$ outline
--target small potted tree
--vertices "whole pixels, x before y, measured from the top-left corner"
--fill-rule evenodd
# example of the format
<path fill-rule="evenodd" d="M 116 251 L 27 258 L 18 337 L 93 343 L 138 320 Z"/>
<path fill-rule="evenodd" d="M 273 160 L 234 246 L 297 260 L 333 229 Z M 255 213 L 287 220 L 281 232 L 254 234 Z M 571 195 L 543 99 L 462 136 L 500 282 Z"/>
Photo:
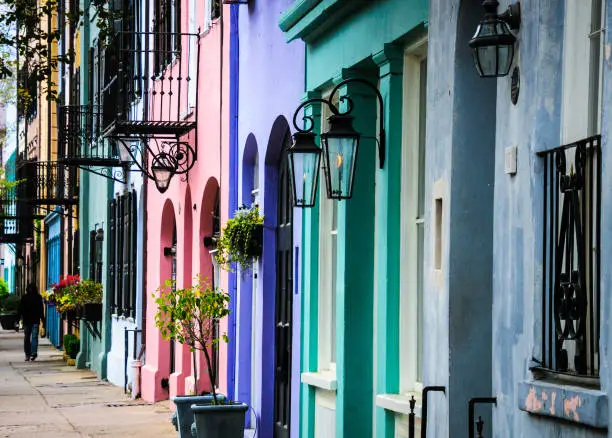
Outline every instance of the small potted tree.
<path fill-rule="evenodd" d="M 243 207 L 237 211 L 234 217 L 228 220 L 219 237 L 216 243 L 216 251 L 214 256 L 220 267 L 226 270 L 231 270 L 231 263 L 238 263 L 242 268 L 248 268 L 252 263 L 254 258 L 259 257 L 262 251 L 263 235 L 263 217 L 259 213 L 259 207 L 256 205 L 251 208 Z"/>
<path fill-rule="evenodd" d="M 222 340 L 228 342 L 227 334 L 223 334 L 220 339 L 215 339 L 213 330 L 214 324 L 229 314 L 229 295 L 218 288 L 211 288 L 206 280 L 197 275 L 194 286 L 182 289 L 176 289 L 170 280 L 158 289 L 159 295 L 156 299 L 158 310 L 155 317 L 155 322 L 165 340 L 174 339 L 181 344 L 188 345 L 192 351 L 195 393 L 199 394 L 196 358 L 198 351 L 203 352 L 212 393 L 208 398 L 185 400 L 183 396 L 174 398 L 177 410 L 178 429 L 181 437 L 189 437 L 192 424 L 195 418 L 198 437 L 213 438 L 243 438 L 244 432 L 245 413 L 248 407 L 245 403 L 229 403 L 225 398 L 217 393 L 214 384 L 216 380 L 216 371 L 212 366 L 211 352 L 213 346 Z"/>

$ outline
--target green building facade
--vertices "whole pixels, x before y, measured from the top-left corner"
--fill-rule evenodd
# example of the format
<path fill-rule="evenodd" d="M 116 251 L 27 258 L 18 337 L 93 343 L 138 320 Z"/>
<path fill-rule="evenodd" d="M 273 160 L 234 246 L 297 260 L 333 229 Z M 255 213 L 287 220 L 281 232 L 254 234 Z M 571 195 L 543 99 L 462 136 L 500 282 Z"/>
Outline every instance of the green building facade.
<path fill-rule="evenodd" d="M 380 109 L 375 92 L 357 81 L 346 83 L 332 99 L 342 112 L 348 109 L 345 95 L 353 101 L 354 128 L 362 134 L 356 167 L 352 199 L 338 201 L 327 199 L 322 177 L 315 207 L 304 210 L 303 226 L 301 424 L 300 436 L 304 438 L 373 436 L 382 437 L 406 436 L 410 399 L 414 394 L 419 411 L 423 381 L 421 361 L 422 341 L 422 272 L 423 236 L 425 107 L 428 3 L 424 0 L 390 0 L 366 2 L 339 0 L 298 1 L 281 16 L 280 25 L 289 40 L 300 38 L 306 43 L 306 98 L 327 98 L 331 89 L 345 79 L 356 78 L 370 82 L 382 95 L 383 105 Z M 306 114 L 314 118 L 316 134 L 324 131 L 330 111 L 325 104 L 316 103 L 306 107 Z M 382 169 L 376 139 L 381 116 L 386 133 L 386 149 Z"/>

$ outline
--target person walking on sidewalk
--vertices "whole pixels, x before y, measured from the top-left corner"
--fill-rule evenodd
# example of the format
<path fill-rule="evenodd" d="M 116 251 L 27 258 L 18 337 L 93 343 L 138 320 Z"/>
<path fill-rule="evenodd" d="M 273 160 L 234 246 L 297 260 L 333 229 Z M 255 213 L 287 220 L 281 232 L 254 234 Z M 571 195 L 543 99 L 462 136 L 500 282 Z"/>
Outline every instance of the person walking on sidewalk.
<path fill-rule="evenodd" d="M 44 314 L 42 297 L 38 292 L 37 287 L 31 283 L 27 287 L 27 293 L 21 299 L 18 312 L 18 318 L 23 320 L 24 334 L 24 343 L 25 361 L 34 360 L 37 358 L 39 323 L 43 320 Z"/>

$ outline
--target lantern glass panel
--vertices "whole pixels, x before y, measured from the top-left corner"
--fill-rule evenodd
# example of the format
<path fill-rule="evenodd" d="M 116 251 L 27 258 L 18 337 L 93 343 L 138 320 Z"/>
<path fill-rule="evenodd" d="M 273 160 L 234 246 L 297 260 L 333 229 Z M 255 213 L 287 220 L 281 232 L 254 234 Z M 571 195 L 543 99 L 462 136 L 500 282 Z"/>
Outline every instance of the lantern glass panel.
<path fill-rule="evenodd" d="M 320 152 L 313 151 L 303 152 L 292 152 L 291 149 L 288 153 L 290 177 L 294 196 L 294 205 L 297 207 L 309 207 L 314 205 L 316 199 L 318 178 L 320 165 Z"/>
<path fill-rule="evenodd" d="M 514 44 L 516 39 L 511 33 L 506 23 L 499 20 L 488 20 L 480 23 L 473 38 L 470 42 L 470 45 L 473 49 L 474 62 L 480 76 L 483 77 L 494 77 L 505 76 L 508 74 L 512 64 L 514 55 Z"/>
<path fill-rule="evenodd" d="M 326 173 L 326 178 L 328 197 L 332 199 L 349 199 L 352 195 L 353 183 L 354 179 L 359 139 L 359 135 L 343 136 L 339 136 L 323 135 L 322 138 L 324 146 L 327 172 Z"/>
<path fill-rule="evenodd" d="M 159 167 L 152 167 L 152 170 L 156 185 L 161 194 L 165 192 L 169 186 L 170 181 L 172 177 L 172 170 L 166 167 L 161 166 Z"/>
<path fill-rule="evenodd" d="M 132 161 L 132 160 L 131 156 L 128 150 L 129 147 L 131 147 L 131 143 L 129 142 L 115 142 L 120 144 L 114 146 L 119 148 L 120 161 L 128 163 Z M 113 141 L 111 140 L 105 140 L 108 141 Z"/>

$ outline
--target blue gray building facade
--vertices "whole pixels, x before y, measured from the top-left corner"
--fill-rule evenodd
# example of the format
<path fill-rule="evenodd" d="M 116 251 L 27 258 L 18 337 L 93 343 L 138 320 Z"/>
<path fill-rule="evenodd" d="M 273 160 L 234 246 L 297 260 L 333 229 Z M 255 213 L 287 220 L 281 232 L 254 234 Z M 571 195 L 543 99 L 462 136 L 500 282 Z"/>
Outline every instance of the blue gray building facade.
<path fill-rule="evenodd" d="M 608 293 L 612 279 L 612 224 L 606 220 L 612 210 L 612 156 L 608 145 L 612 127 L 608 115 L 612 105 L 610 35 L 603 31 L 612 13 L 605 0 L 575 3 L 552 0 L 521 3 L 521 25 L 516 34 L 514 63 L 508 76 L 495 79 L 478 77 L 468 44 L 485 12 L 478 1 L 430 0 L 427 133 L 426 221 L 424 328 L 424 385 L 444 385 L 446 393 L 430 394 L 428 433 L 432 436 L 466 437 L 479 416 L 484 422 L 484 436 L 507 437 L 590 437 L 609 436 L 611 366 L 608 352 L 611 338 L 608 326 L 612 310 Z M 509 2 L 502 1 L 497 13 L 505 11 Z M 474 419 L 469 418 L 470 400 L 474 407 Z"/>

